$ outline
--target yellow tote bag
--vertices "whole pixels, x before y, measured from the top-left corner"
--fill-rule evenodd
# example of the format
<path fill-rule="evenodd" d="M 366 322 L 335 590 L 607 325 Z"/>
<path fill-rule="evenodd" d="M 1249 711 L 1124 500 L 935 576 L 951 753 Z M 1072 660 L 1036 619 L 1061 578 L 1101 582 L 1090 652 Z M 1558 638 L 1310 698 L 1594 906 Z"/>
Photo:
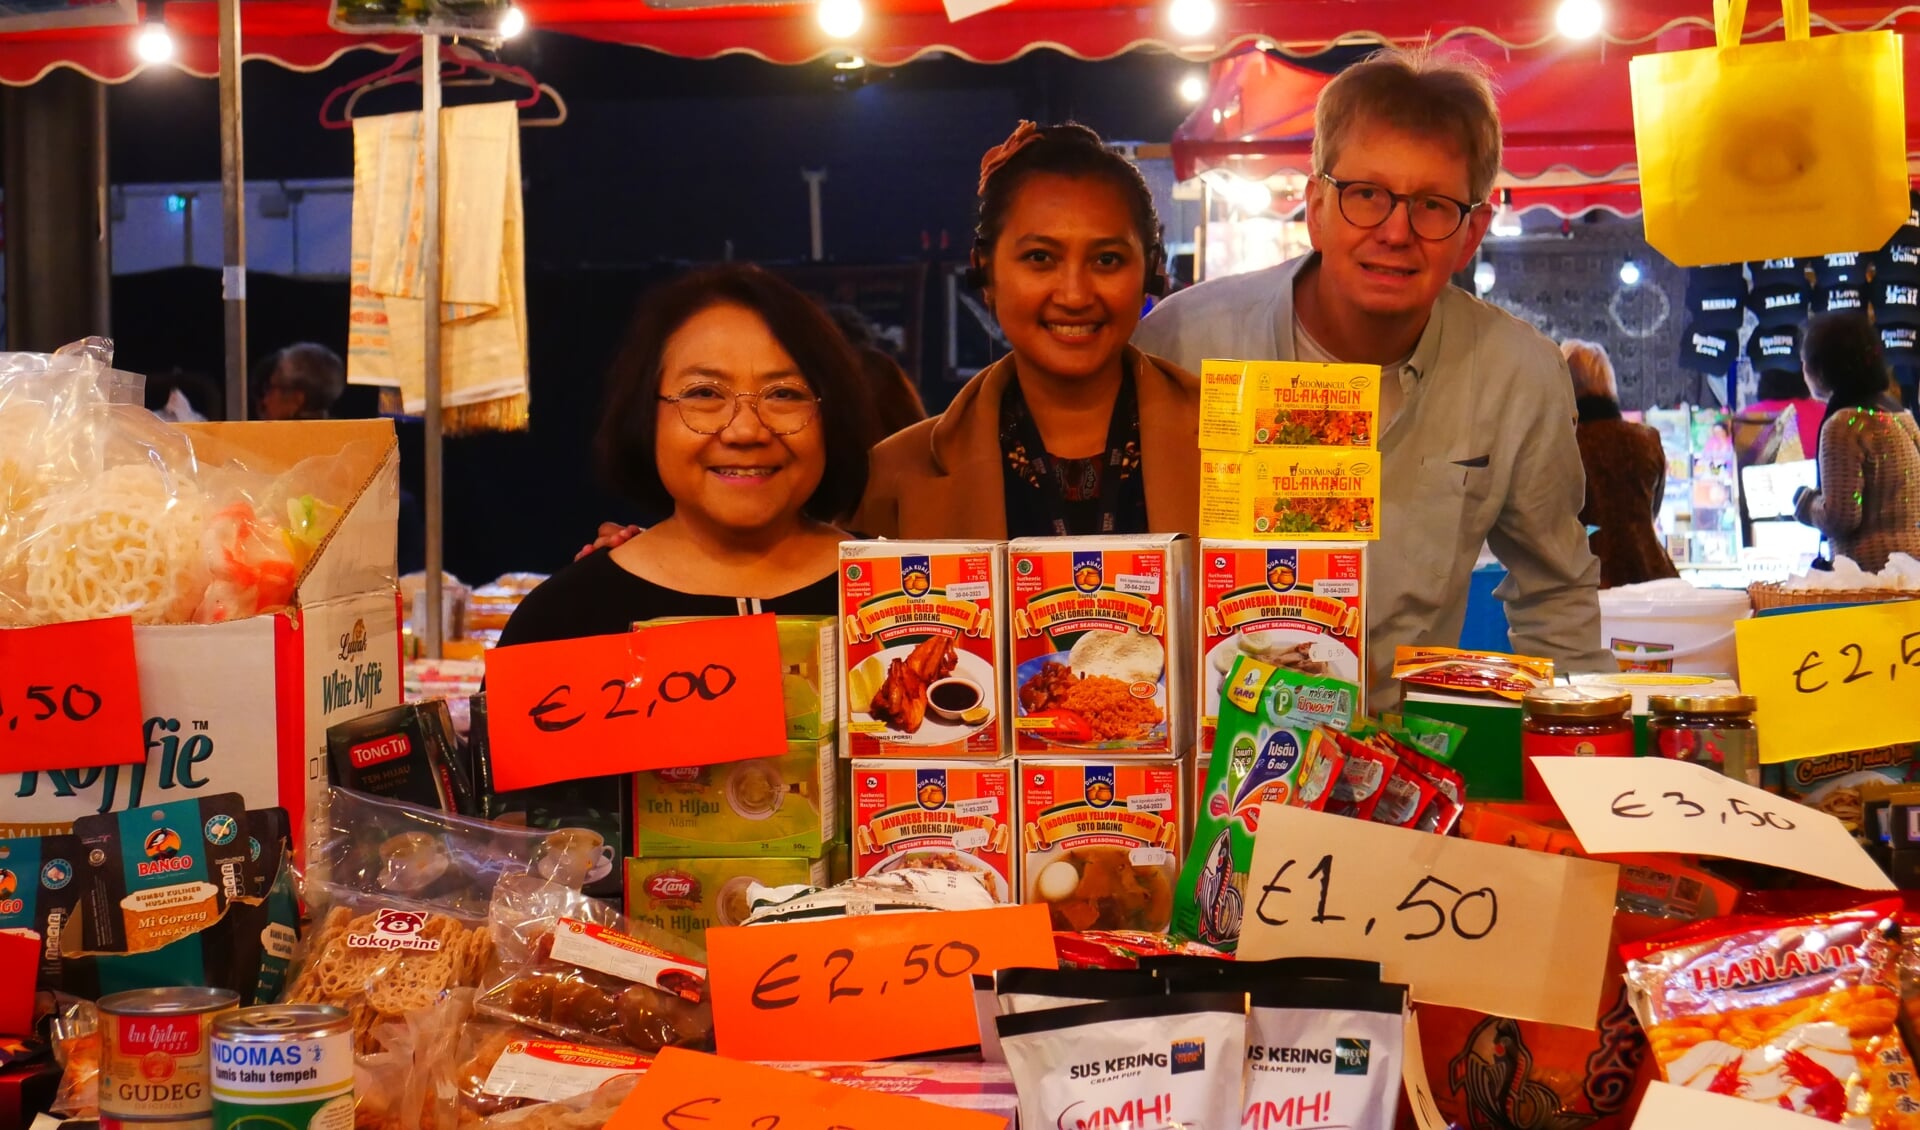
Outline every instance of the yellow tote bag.
<path fill-rule="evenodd" d="M 1649 243 L 1676 264 L 1687 266 L 1819 255 L 1879 248 L 1908 217 L 1909 198 L 1901 36 L 1891 30 L 1810 36 L 1807 0 L 1784 0 L 1785 41 L 1741 44 L 1747 0 L 1715 0 L 1717 47 L 1633 57 L 1629 66 L 1645 226 Z"/>

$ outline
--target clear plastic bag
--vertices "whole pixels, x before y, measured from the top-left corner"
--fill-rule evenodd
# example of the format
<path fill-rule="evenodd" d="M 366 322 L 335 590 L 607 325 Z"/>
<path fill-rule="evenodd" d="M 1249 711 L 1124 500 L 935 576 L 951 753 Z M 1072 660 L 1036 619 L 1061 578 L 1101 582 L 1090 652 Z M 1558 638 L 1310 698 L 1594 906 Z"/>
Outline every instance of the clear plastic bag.
<path fill-rule="evenodd" d="M 50 1111 L 72 1118 L 95 1118 L 98 1114 L 98 1091 L 102 1049 L 97 1009 L 90 1001 L 68 999 L 53 1015 L 51 1032 L 56 1060 L 63 1068 L 63 1075 Z"/>
<path fill-rule="evenodd" d="M 421 1130 L 464 1130 L 497 1116 L 554 1109 L 577 1114 L 612 1083 L 637 1077 L 651 1062 L 648 1057 L 552 1041 L 540 1031 L 474 1013 L 472 992 L 461 990 L 449 994 L 433 1008 L 409 1015 L 418 1069 L 405 1105 L 421 1112 Z M 603 1107 L 602 1123 L 617 1103 Z"/>

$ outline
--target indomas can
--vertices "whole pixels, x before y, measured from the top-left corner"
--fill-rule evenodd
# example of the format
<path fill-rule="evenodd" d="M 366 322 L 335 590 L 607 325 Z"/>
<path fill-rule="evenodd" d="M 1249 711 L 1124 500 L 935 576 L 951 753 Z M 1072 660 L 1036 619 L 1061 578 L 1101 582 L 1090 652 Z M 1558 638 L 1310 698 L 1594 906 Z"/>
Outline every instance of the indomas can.
<path fill-rule="evenodd" d="M 234 991 L 211 988 L 156 988 L 118 993 L 101 998 L 98 1003 L 102 1034 L 102 1058 L 98 1101 L 103 1123 L 112 1120 L 143 1122 L 209 1118 L 213 1101 L 209 1090 L 210 1026 L 215 1015 L 235 1008 L 238 998 Z"/>
<path fill-rule="evenodd" d="M 213 1025 L 212 1082 L 214 1130 L 354 1130 L 352 1026 L 345 1010 L 329 1005 L 294 1004 L 251 1007 L 221 1016 Z"/>

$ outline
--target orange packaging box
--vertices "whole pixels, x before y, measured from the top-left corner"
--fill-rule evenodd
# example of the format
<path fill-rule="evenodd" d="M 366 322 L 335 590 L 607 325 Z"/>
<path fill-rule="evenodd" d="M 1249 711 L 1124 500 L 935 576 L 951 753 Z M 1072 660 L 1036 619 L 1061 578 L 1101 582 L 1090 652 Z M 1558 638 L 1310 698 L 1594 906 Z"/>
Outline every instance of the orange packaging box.
<path fill-rule="evenodd" d="M 840 552 L 841 649 L 841 750 L 846 757 L 997 757 L 1009 749 L 1002 691 L 1006 661 L 1005 543 L 952 541 L 844 542 Z"/>
<path fill-rule="evenodd" d="M 1366 551 L 1364 545 L 1328 543 L 1294 545 L 1203 539 L 1200 544 L 1200 600 L 1197 676 L 1199 751 L 1213 750 L 1224 683 L 1238 656 L 1244 654 L 1273 666 L 1337 678 L 1364 687 L 1366 679 Z"/>
<path fill-rule="evenodd" d="M 1189 749 L 1193 658 L 1193 566 L 1197 544 L 1176 535 L 1019 539 L 1009 545 L 1016 752 L 1023 754 L 1177 755 Z"/>
<path fill-rule="evenodd" d="M 853 863 L 856 876 L 868 876 L 909 868 L 960 871 L 979 877 L 998 902 L 1013 903 L 1018 889 L 1016 834 L 1018 824 L 1013 762 L 921 762 L 890 760 L 867 760 L 853 762 Z"/>
<path fill-rule="evenodd" d="M 1023 902 L 1048 905 L 1055 930 L 1137 930 L 1159 933 L 1168 929 L 1183 837 L 1181 761 L 1108 762 L 1021 759 L 1018 764 L 1021 787 Z"/>

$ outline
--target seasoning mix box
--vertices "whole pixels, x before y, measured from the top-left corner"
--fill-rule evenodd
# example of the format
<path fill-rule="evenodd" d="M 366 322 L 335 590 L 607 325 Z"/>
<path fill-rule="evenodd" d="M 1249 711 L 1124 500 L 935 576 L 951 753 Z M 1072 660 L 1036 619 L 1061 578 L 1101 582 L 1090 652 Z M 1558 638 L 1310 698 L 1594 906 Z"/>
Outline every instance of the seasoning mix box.
<path fill-rule="evenodd" d="M 1005 543 L 952 541 L 844 542 L 840 552 L 841 668 L 844 673 L 839 706 L 842 748 L 848 757 L 997 757 L 1008 749 L 1006 709 L 1001 697 L 1006 661 Z"/>
<path fill-rule="evenodd" d="M 1014 838 L 1018 820 L 1013 762 L 915 762 L 868 760 L 853 763 L 853 865 L 856 876 L 881 874 L 905 867 L 966 872 L 980 879 L 1000 903 L 1016 902 L 1018 860 Z"/>
<path fill-rule="evenodd" d="M 1200 448 L 1220 452 L 1246 452 L 1270 446 L 1376 447 L 1378 442 L 1381 368 L 1366 365 L 1206 360 L 1201 367 Z"/>
<path fill-rule="evenodd" d="M 1201 465 L 1200 533 L 1204 538 L 1351 541 L 1378 540 L 1381 503 L 1381 465 L 1377 451 L 1339 447 L 1274 447 L 1247 453 L 1202 453 Z"/>
<path fill-rule="evenodd" d="M 836 639 L 834 616 L 779 616 L 775 620 L 782 665 L 788 741 L 814 741 L 833 737 L 838 722 L 839 674 L 839 649 Z M 694 617 L 668 617 L 634 623 L 634 630 L 698 619 Z"/>
<path fill-rule="evenodd" d="M 1164 932 L 1170 923 L 1183 834 L 1183 763 L 1174 760 L 1100 763 L 1022 758 L 1017 765 L 1021 791 L 1023 902 L 1047 905 L 1056 931 L 1133 930 Z"/>
<path fill-rule="evenodd" d="M 790 742 L 784 757 L 754 759 L 701 766 L 659 769 L 634 773 L 634 855 L 641 857 L 688 857 L 792 856 L 813 859 L 822 857 L 835 838 L 837 820 L 836 753 L 833 741 Z"/>
<path fill-rule="evenodd" d="M 1298 545 L 1205 539 L 1200 543 L 1199 632 L 1196 680 L 1199 728 L 1197 750 L 1211 752 L 1217 729 L 1224 683 L 1237 657 L 1244 654 L 1268 664 L 1314 675 L 1327 675 L 1364 687 L 1366 674 L 1366 553 L 1364 544 L 1314 543 Z"/>
<path fill-rule="evenodd" d="M 1018 539 L 1009 546 L 1015 750 L 1021 753 L 1094 751 L 1166 756 L 1187 750 L 1193 736 L 1180 720 L 1191 717 L 1195 541 L 1175 535 Z"/>
<path fill-rule="evenodd" d="M 674 939 L 692 943 L 704 955 L 706 930 L 715 926 L 741 926 L 750 912 L 749 890 L 755 883 L 771 888 L 795 885 L 824 886 L 829 882 L 827 862 L 794 857 L 766 857 L 762 858 L 684 858 L 628 859 L 625 864 L 625 904 L 627 919 L 650 926 Z"/>

